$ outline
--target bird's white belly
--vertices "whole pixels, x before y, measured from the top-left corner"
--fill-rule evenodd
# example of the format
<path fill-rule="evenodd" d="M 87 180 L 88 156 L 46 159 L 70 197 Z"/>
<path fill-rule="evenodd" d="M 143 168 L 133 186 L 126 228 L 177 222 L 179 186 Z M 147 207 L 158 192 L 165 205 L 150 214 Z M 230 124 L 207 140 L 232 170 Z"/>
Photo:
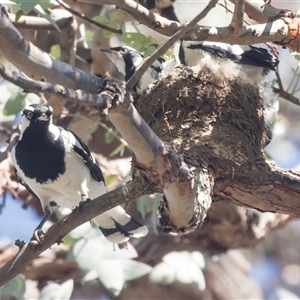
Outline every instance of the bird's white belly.
<path fill-rule="evenodd" d="M 55 181 L 51 181 L 41 184 L 37 183 L 35 179 L 26 178 L 23 172 L 20 170 L 17 171 L 22 174 L 23 179 L 25 178 L 28 185 L 39 198 L 43 206 L 49 206 L 51 201 L 53 201 L 59 206 L 68 208 L 72 208 L 77 205 L 82 199 L 83 195 L 91 199 L 93 199 L 101 195 L 106 192 L 105 186 L 103 182 L 97 182 L 92 176 L 89 169 L 78 155 L 74 153 L 67 152 L 65 156 L 66 168 L 65 173 L 59 176 Z"/>

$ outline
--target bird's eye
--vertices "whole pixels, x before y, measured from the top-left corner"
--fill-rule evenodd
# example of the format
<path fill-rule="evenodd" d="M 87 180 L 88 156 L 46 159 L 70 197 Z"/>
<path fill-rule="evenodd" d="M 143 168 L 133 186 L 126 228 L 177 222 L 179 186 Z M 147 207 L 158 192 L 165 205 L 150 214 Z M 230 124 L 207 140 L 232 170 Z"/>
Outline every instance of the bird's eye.
<path fill-rule="evenodd" d="M 127 49 L 125 48 L 121 48 L 120 51 L 122 53 L 126 53 L 127 51 Z"/>
<path fill-rule="evenodd" d="M 28 113 L 27 111 L 26 117 L 29 119 L 31 119 L 33 115 L 33 112 L 29 111 Z"/>

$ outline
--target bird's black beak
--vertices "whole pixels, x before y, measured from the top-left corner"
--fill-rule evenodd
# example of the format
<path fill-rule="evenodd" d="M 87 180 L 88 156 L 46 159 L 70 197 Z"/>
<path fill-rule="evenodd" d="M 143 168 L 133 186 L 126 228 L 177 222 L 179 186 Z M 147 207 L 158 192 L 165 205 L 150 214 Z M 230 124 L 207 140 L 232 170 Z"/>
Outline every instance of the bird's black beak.
<path fill-rule="evenodd" d="M 100 48 L 99 50 L 106 53 L 110 53 L 110 55 L 113 51 L 110 49 L 102 49 Z"/>
<path fill-rule="evenodd" d="M 45 113 L 44 112 L 41 116 L 37 117 L 37 120 L 40 121 L 49 121 L 50 120 L 50 116 L 49 116 Z"/>
<path fill-rule="evenodd" d="M 99 49 L 107 55 L 110 60 L 112 60 L 112 61 L 114 64 L 116 60 L 120 60 L 122 57 L 119 51 L 117 51 L 113 49 Z"/>

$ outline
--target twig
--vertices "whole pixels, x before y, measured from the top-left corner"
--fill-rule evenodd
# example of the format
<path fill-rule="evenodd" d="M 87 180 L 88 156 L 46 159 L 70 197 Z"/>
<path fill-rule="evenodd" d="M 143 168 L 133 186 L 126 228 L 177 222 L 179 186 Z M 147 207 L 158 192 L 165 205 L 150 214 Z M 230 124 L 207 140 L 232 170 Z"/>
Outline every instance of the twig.
<path fill-rule="evenodd" d="M 222 4 L 224 3 L 218 3 L 219 6 L 223 7 L 226 11 L 227 14 L 228 12 L 232 14 L 233 16 L 234 12 L 235 11 L 233 11 L 229 8 L 227 7 L 229 6 Z M 248 25 L 252 25 L 250 23 L 245 20 L 243 20 L 244 23 Z"/>
<path fill-rule="evenodd" d="M 49 21 L 44 18 L 40 17 L 32 16 L 21 16 L 19 20 L 15 23 L 16 16 L 12 14 L 8 14 L 9 17 L 11 21 L 15 26 L 17 28 L 27 29 L 36 30 L 49 30 L 49 31 L 53 30 L 57 30 Z M 60 29 L 63 29 L 64 27 L 69 25 L 72 21 L 70 18 L 63 17 L 63 18 L 56 20 L 55 21 L 57 25 Z"/>
<path fill-rule="evenodd" d="M 53 95 L 59 95 L 62 99 L 73 102 L 96 107 L 103 108 L 107 108 L 109 104 L 109 100 L 105 95 L 99 94 L 90 94 L 83 91 L 79 90 L 68 89 L 61 85 L 57 84 L 53 84 L 46 82 L 39 81 L 35 81 L 21 77 L 11 72 L 11 71 L 4 67 L 2 63 L 0 63 L 0 75 L 5 79 L 18 86 L 22 88 L 27 92 L 42 93 L 47 93 Z"/>
<path fill-rule="evenodd" d="M 94 199 L 95 200 L 85 203 L 84 205 L 80 210 L 76 210 L 64 218 L 53 225 L 47 230 L 45 239 L 43 240 L 42 244 L 35 244 L 34 242 L 30 242 L 23 245 L 18 254 L 4 265 L 0 270 L 0 286 L 1 286 L 13 278 L 18 274 L 35 258 L 44 251 L 56 243 L 60 243 L 62 238 L 71 231 L 82 224 L 92 219 L 98 215 L 116 206 L 141 196 L 147 193 L 153 193 L 153 191 L 149 189 L 147 183 L 140 181 L 136 182 L 132 181 L 125 185 Z"/>
<path fill-rule="evenodd" d="M 239 36 L 243 27 L 244 14 L 245 4 L 245 0 L 235 0 L 234 12 L 233 13 L 232 20 L 230 25 L 234 30 L 234 34 L 237 36 Z"/>
<path fill-rule="evenodd" d="M 114 136 L 114 138 L 116 138 L 120 143 L 129 148 L 129 146 L 126 140 L 123 138 L 110 127 L 109 127 L 105 124 L 103 122 L 99 121 L 98 124 L 108 132 Z"/>
<path fill-rule="evenodd" d="M 176 41 L 180 39 L 192 28 L 202 19 L 206 16 L 209 11 L 217 4 L 218 0 L 211 0 L 207 6 L 194 18 L 191 22 L 184 26 L 177 32 L 161 47 L 154 52 L 140 67 L 136 72 L 128 81 L 126 85 L 127 90 L 131 90 L 141 77 L 146 71 L 154 62 L 156 60 L 166 52 Z"/>
<path fill-rule="evenodd" d="M 300 106 L 300 99 L 299 99 L 291 94 L 287 92 L 282 89 L 278 88 L 274 88 L 273 86 L 273 91 L 279 95 L 281 97 L 290 102 L 299 106 Z"/>
<path fill-rule="evenodd" d="M 281 78 L 278 68 L 275 72 L 276 77 L 278 85 L 279 85 L 279 89 L 282 91 L 284 91 L 284 89 Z"/>
<path fill-rule="evenodd" d="M 98 27 L 103 29 L 114 33 L 120 35 L 124 32 L 123 31 L 119 29 L 119 30 L 103 24 L 96 21 L 84 15 L 84 14 L 73 9 L 61 0 L 56 0 L 56 2 L 66 10 L 73 14 L 74 15 L 82 19 L 87 21 L 92 24 Z"/>

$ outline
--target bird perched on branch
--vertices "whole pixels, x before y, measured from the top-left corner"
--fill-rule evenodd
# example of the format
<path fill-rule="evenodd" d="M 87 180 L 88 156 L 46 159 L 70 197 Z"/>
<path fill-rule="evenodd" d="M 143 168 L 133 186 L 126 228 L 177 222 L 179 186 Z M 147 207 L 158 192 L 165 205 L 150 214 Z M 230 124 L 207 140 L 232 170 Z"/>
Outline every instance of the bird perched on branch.
<path fill-rule="evenodd" d="M 27 189 L 32 194 L 39 199 L 43 208 L 45 215 L 43 219 L 35 230 L 34 236 L 39 243 L 44 223 L 50 218 L 53 207 L 60 206 L 68 208 L 72 208 L 89 199 L 93 199 L 107 192 L 106 191 L 103 175 L 101 170 L 85 143 L 74 133 L 71 130 L 56 126 L 52 122 L 52 109 L 49 105 L 33 104 L 23 110 L 21 124 L 21 133 L 18 141 L 14 146 L 11 153 L 12 162 L 18 179 Z M 130 237 L 134 237 L 138 238 L 146 235 L 148 231 L 146 227 L 127 214 L 122 207 L 118 206 L 101 214 L 93 219 L 106 238 L 113 243 L 122 244 L 127 242 Z"/>
<path fill-rule="evenodd" d="M 101 49 L 101 51 L 105 52 L 111 61 L 115 64 L 119 71 L 119 72 L 123 74 L 126 82 L 131 78 L 146 59 L 143 54 L 136 50 L 128 46 L 120 46 L 118 47 L 114 47 L 107 49 Z M 162 58 L 158 58 L 147 70 L 141 77 L 133 89 L 136 94 L 141 95 L 148 89 L 151 88 L 153 82 L 162 78 L 166 77 L 169 73 L 173 71 L 177 65 L 176 61 L 171 59 L 166 60 Z"/>
<path fill-rule="evenodd" d="M 259 47 L 245 45 L 245 46 L 225 44 L 226 43 L 210 42 L 207 41 L 201 42 L 181 41 L 179 51 L 179 59 L 182 64 L 189 66 L 195 66 L 208 55 L 222 59 L 227 59 L 235 62 L 240 65 L 243 65 L 242 70 L 256 83 L 261 83 L 264 81 L 264 77 L 271 70 L 275 71 L 280 61 L 266 49 Z"/>

